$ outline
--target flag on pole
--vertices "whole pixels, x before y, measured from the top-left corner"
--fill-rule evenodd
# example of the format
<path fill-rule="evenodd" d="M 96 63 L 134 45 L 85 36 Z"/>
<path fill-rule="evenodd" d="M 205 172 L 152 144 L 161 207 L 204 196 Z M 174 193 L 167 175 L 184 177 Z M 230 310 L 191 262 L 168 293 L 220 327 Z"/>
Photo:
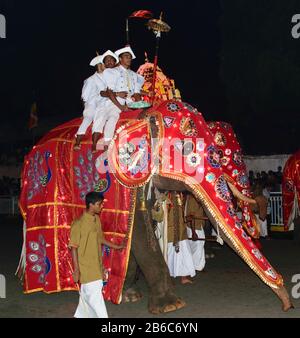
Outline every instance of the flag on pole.
<path fill-rule="evenodd" d="M 38 126 L 38 122 L 37 109 L 37 105 L 35 101 L 31 106 L 30 115 L 28 126 L 29 130 L 30 130 Z"/>
<path fill-rule="evenodd" d="M 151 11 L 145 10 L 138 10 L 134 12 L 128 17 L 131 18 L 138 18 L 151 19 L 153 17 L 153 13 Z"/>

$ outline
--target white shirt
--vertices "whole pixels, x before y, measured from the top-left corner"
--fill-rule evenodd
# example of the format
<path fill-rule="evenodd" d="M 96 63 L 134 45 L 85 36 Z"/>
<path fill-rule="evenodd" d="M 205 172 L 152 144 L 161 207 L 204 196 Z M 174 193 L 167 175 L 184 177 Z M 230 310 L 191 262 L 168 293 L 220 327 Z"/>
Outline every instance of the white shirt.
<path fill-rule="evenodd" d="M 95 107 L 99 104 L 105 100 L 102 99 L 104 99 L 100 94 L 101 91 L 105 91 L 106 90 L 106 86 L 104 82 L 102 73 L 95 72 L 92 76 L 85 80 L 84 83 L 81 97 L 85 104 L 93 105 Z"/>
<path fill-rule="evenodd" d="M 109 69 L 105 69 L 103 73 L 103 78 L 107 87 L 115 92 L 119 92 L 124 91 L 128 92 L 128 96 L 127 99 L 117 98 L 121 105 L 132 101 L 131 96 L 136 93 L 140 93 L 142 87 L 144 83 L 144 78 L 140 75 L 129 69 L 127 69 L 120 65 L 120 66 L 113 68 Z"/>

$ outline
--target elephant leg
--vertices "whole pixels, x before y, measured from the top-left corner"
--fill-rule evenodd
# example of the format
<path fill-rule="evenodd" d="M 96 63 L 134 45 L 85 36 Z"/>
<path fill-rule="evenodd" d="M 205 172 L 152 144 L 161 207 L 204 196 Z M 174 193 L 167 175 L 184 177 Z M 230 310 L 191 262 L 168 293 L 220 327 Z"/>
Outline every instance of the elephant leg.
<path fill-rule="evenodd" d="M 142 297 L 142 294 L 138 288 L 136 284 L 138 278 L 138 274 L 139 272 L 136 260 L 132 252 L 131 252 L 128 265 L 125 283 L 124 284 L 124 289 L 122 297 L 122 302 L 126 303 L 127 302 L 135 302 L 139 301 Z"/>
<path fill-rule="evenodd" d="M 137 263 L 144 275 L 149 289 L 148 309 L 152 314 L 164 313 L 174 311 L 185 306 L 184 301 L 177 297 L 174 291 L 174 287 L 170 277 L 168 268 L 165 262 L 151 224 L 148 224 L 147 219 L 149 220 L 147 211 L 136 210 L 133 232 L 131 249 Z"/>

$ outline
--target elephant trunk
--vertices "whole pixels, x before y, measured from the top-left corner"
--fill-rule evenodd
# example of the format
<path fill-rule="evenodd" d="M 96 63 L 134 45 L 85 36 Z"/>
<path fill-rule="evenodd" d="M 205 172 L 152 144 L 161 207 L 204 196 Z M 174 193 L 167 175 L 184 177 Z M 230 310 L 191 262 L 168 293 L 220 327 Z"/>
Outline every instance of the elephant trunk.
<path fill-rule="evenodd" d="M 256 204 L 256 202 L 255 200 L 244 195 L 235 187 L 235 185 L 231 183 L 227 180 L 227 183 L 234 196 L 239 200 L 241 200 L 250 204 Z"/>

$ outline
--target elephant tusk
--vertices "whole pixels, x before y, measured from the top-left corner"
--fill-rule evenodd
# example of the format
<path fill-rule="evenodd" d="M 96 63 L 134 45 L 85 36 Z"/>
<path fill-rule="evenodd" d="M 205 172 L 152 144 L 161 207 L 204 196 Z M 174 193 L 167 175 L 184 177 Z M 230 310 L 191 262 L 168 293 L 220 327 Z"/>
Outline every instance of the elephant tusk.
<path fill-rule="evenodd" d="M 241 200 L 250 204 L 256 204 L 256 202 L 255 200 L 244 195 L 231 183 L 227 181 L 227 183 L 233 194 L 238 200 Z"/>

